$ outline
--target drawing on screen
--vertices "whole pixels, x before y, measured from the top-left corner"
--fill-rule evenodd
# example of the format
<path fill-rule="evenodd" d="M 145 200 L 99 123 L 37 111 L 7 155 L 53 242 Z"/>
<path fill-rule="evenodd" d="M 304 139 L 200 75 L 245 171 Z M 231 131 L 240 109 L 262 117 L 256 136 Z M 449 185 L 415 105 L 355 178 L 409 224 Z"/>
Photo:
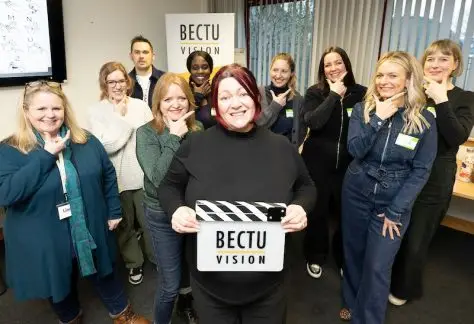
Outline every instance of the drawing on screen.
<path fill-rule="evenodd" d="M 22 74 L 30 74 L 47 73 L 51 68 L 51 61 L 48 20 L 47 11 L 47 0 L 0 0 L 0 58 L 0 77 L 17 73 Z"/>

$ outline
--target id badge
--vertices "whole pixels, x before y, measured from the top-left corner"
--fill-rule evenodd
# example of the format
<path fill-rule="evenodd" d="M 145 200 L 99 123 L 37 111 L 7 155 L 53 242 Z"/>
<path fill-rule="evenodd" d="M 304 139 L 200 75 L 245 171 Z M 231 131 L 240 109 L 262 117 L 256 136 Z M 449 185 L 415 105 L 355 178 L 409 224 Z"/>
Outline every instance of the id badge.
<path fill-rule="evenodd" d="M 418 138 L 404 134 L 400 133 L 399 134 L 396 140 L 395 144 L 411 150 L 414 150 L 419 140 Z"/>
<path fill-rule="evenodd" d="M 59 218 L 60 220 L 65 219 L 71 216 L 72 215 L 71 211 L 71 207 L 69 203 L 65 202 L 67 203 L 58 204 L 57 206 Z"/>
<path fill-rule="evenodd" d="M 436 109 L 434 107 L 430 106 L 426 108 L 435 118 L 437 117 L 436 113 Z"/>
<path fill-rule="evenodd" d="M 286 109 L 285 112 L 286 117 L 289 118 L 293 118 L 294 116 L 293 110 L 291 109 Z"/>

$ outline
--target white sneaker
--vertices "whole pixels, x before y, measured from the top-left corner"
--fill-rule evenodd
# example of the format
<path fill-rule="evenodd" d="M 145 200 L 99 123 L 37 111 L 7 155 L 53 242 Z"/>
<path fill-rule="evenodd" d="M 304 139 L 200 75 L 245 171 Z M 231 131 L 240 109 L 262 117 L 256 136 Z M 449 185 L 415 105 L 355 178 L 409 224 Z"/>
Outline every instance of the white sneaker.
<path fill-rule="evenodd" d="M 402 305 L 406 304 L 407 300 L 401 299 L 400 299 L 396 297 L 390 293 L 388 299 L 391 304 L 395 306 L 404 306 Z"/>
<path fill-rule="evenodd" d="M 321 277 L 322 273 L 322 268 L 320 265 L 316 264 L 311 264 L 307 263 L 307 266 L 306 266 L 308 274 L 312 277 L 317 279 Z"/>

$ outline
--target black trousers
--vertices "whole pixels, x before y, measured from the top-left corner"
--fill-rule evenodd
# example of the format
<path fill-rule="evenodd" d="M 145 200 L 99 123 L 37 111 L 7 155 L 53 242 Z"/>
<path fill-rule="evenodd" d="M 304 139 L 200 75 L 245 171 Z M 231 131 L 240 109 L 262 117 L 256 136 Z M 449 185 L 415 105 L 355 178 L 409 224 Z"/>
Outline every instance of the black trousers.
<path fill-rule="evenodd" d="M 423 293 L 423 272 L 427 257 L 430 244 L 444 217 L 450 204 L 455 177 L 457 168 L 455 159 L 438 158 L 434 162 L 430 178 L 415 202 L 412 212 L 410 224 L 401 244 L 400 250 L 397 255 L 392 269 L 391 292 L 394 296 L 403 299 L 409 300 L 421 298 Z"/>
<path fill-rule="evenodd" d="M 330 219 L 331 215 L 335 221 L 336 227 L 332 240 L 332 252 L 338 268 L 342 268 L 343 260 L 342 237 L 341 225 L 340 221 L 341 217 L 341 192 L 344 172 L 339 172 L 320 176 L 312 175 L 313 180 L 317 188 L 318 195 L 316 205 L 312 212 L 308 216 L 308 224 L 306 230 L 304 241 L 304 254 L 307 262 L 311 264 L 325 265 L 329 253 Z"/>
<path fill-rule="evenodd" d="M 286 321 L 286 290 L 283 282 L 279 285 L 267 295 L 260 299 L 248 304 L 238 305 L 230 305 L 210 295 L 191 277 L 191 286 L 193 291 L 194 303 L 195 308 L 198 315 L 200 324 L 284 324 Z"/>

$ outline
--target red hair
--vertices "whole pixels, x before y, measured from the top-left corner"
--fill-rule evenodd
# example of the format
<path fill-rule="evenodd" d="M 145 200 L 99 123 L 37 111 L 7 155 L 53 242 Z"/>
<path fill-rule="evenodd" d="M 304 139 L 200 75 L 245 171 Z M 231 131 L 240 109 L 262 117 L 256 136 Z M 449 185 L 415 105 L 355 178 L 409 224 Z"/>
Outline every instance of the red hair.
<path fill-rule="evenodd" d="M 260 98 L 260 94 L 255 77 L 250 70 L 238 64 L 234 63 L 222 67 L 215 75 L 212 81 L 211 90 L 212 88 L 212 107 L 214 107 L 216 112 L 216 119 L 221 126 L 228 128 L 227 124 L 223 120 L 218 108 L 218 90 L 220 83 L 223 79 L 231 77 L 235 79 L 247 92 L 254 102 L 255 106 L 255 113 L 253 119 L 253 123 L 259 118 L 261 111 Z"/>

